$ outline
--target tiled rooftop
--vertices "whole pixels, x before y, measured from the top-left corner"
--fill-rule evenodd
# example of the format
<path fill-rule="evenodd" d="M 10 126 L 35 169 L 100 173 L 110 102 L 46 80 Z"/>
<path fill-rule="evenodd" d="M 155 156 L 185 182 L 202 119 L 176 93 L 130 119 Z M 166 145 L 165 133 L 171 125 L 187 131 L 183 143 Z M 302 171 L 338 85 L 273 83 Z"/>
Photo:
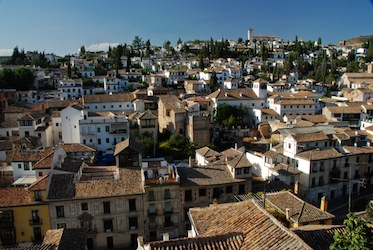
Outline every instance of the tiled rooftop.
<path fill-rule="evenodd" d="M 28 205 L 32 204 L 31 198 L 26 188 L 22 187 L 10 187 L 8 188 L 1 188 L 0 191 L 0 207 L 17 206 L 24 205 Z"/>
<path fill-rule="evenodd" d="M 335 216 L 316 207 L 302 200 L 293 194 L 287 191 L 283 192 L 269 193 L 266 194 L 266 200 L 272 205 L 281 213 L 285 214 L 286 207 L 290 209 L 290 219 L 292 222 L 307 223 L 317 221 L 321 221 L 334 218 Z"/>
<path fill-rule="evenodd" d="M 210 164 L 206 166 L 200 166 L 186 167 L 178 168 L 178 172 L 180 176 L 180 186 L 186 187 L 193 186 L 200 186 L 215 185 L 233 183 L 245 182 L 245 179 L 234 179 L 228 171 L 228 167 L 224 164 Z"/>
<path fill-rule="evenodd" d="M 125 195 L 138 194 L 144 193 L 143 192 L 141 174 L 141 170 L 133 168 L 120 168 L 120 180 L 97 180 L 77 182 L 75 186 L 76 195 L 75 198 L 87 198 L 108 197 Z"/>
<path fill-rule="evenodd" d="M 334 241 L 333 237 L 335 232 L 337 232 L 342 233 L 344 230 L 344 226 L 340 225 L 306 225 L 308 226 L 304 226 L 292 229 L 292 231 L 298 235 L 301 238 L 310 246 L 315 250 L 328 250 L 330 245 L 334 242 Z"/>
<path fill-rule="evenodd" d="M 194 224 L 197 234 L 205 237 L 233 233 L 243 233 L 244 237 L 244 241 L 240 249 L 312 249 L 295 234 L 285 227 L 266 211 L 259 206 L 255 201 L 251 200 L 246 201 L 218 205 L 205 208 L 191 208 L 189 212 L 192 218 L 192 224 Z"/>
<path fill-rule="evenodd" d="M 296 157 L 302 158 L 308 160 L 319 160 L 326 159 L 335 158 L 343 156 L 342 154 L 338 152 L 335 148 L 321 149 L 317 149 L 319 148 L 316 149 L 307 151 L 296 154 Z"/>
<path fill-rule="evenodd" d="M 149 243 L 151 250 L 181 250 L 185 249 L 192 250 L 202 250 L 206 249 L 223 250 L 240 250 L 243 243 L 244 237 L 243 233 L 230 233 L 230 234 L 211 236 L 213 237 L 203 237 L 183 238 L 166 241 L 161 241 L 153 242 Z"/>

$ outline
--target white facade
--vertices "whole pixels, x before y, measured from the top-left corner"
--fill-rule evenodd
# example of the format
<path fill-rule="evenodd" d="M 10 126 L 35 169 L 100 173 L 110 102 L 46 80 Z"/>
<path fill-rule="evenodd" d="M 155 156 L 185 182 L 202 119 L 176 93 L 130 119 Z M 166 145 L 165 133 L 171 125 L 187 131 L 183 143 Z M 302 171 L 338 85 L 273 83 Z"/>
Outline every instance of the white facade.
<path fill-rule="evenodd" d="M 64 93 L 64 98 L 65 100 L 74 98 L 78 99 L 79 98 L 83 95 L 83 81 L 80 79 L 70 79 L 68 80 L 62 80 L 59 82 L 58 89 Z"/>
<path fill-rule="evenodd" d="M 84 119 L 85 112 L 83 107 L 81 106 L 76 105 L 65 108 L 61 112 L 61 121 L 62 141 L 65 143 L 80 143 L 80 138 L 79 121 L 83 119 Z"/>
<path fill-rule="evenodd" d="M 80 133 L 80 143 L 96 148 L 97 151 L 102 151 L 108 154 L 113 154 L 114 150 L 116 144 L 130 137 L 129 123 L 126 116 L 118 116 L 111 113 L 110 115 L 106 116 L 96 116 L 86 117 L 86 119 L 82 119 L 79 121 Z"/>

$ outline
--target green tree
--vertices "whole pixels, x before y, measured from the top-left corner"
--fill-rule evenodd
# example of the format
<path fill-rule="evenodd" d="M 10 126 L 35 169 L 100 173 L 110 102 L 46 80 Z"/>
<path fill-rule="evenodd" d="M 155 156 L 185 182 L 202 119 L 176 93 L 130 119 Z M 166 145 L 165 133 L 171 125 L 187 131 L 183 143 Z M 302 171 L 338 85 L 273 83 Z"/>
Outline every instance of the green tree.
<path fill-rule="evenodd" d="M 346 72 L 350 73 L 348 72 L 354 73 L 355 71 L 355 73 L 359 72 L 360 69 L 359 64 L 357 61 L 351 61 L 353 62 L 349 62 L 347 65 L 346 70 Z"/>
<path fill-rule="evenodd" d="M 67 65 L 67 75 L 69 79 L 72 78 L 72 70 L 71 65 L 70 58 L 68 58 Z"/>
<path fill-rule="evenodd" d="M 217 90 L 218 88 L 219 90 L 220 84 L 219 86 L 218 80 L 216 74 L 216 73 L 217 72 L 213 71 L 210 78 L 209 86 L 212 92 Z"/>
<path fill-rule="evenodd" d="M 0 88 L 12 88 L 12 85 L 14 81 L 14 77 L 15 78 L 13 70 L 8 68 L 4 68 L 0 70 Z"/>
<path fill-rule="evenodd" d="M 182 43 L 182 41 L 180 37 L 179 36 L 177 43 L 177 45 Z"/>
<path fill-rule="evenodd" d="M 14 71 L 14 85 L 13 85 L 17 90 L 21 90 L 21 91 L 25 90 L 29 90 L 31 86 L 32 86 L 34 81 L 34 77 L 32 72 L 30 69 L 23 67 L 17 67 Z"/>
<path fill-rule="evenodd" d="M 85 47 L 83 44 L 80 48 L 79 54 L 82 55 L 84 55 L 86 52 Z"/>
<path fill-rule="evenodd" d="M 345 227 L 343 233 L 336 232 L 333 237 L 334 241 L 330 246 L 330 250 L 339 249 L 350 249 L 354 250 L 354 249 L 358 250 L 363 249 L 373 249 L 373 237 L 372 228 L 368 226 L 368 224 L 365 220 L 357 218 L 353 213 L 350 213 L 344 221 Z"/>
<path fill-rule="evenodd" d="M 136 137 L 136 139 L 135 140 L 143 146 L 144 154 L 145 157 L 153 157 L 155 156 L 154 151 L 156 147 L 156 143 L 154 137 L 152 133 L 147 132 L 140 136 Z"/>
<path fill-rule="evenodd" d="M 243 40 L 240 36 L 237 40 L 238 43 L 242 43 Z"/>
<path fill-rule="evenodd" d="M 243 121 L 243 119 L 245 112 L 245 108 L 236 108 L 227 104 L 222 104 L 218 106 L 214 112 L 214 121 L 218 123 L 219 124 L 227 126 L 232 126 L 241 125 Z"/>
<path fill-rule="evenodd" d="M 205 65 L 203 59 L 204 58 L 200 58 L 198 66 L 202 71 L 205 69 Z"/>

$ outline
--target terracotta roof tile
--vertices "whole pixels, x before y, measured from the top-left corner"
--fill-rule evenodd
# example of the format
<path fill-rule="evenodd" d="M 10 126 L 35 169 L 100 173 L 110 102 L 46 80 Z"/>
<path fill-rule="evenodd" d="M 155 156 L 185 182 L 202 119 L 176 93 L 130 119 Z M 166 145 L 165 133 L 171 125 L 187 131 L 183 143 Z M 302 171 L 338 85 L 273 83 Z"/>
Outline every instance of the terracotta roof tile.
<path fill-rule="evenodd" d="M 304 226 L 292 229 L 292 231 L 298 235 L 301 238 L 310 246 L 315 250 L 328 250 L 330 245 L 334 242 L 333 235 L 334 237 L 335 232 L 343 233 L 344 231 L 344 226 L 340 225 L 306 225 L 308 226 Z"/>
<path fill-rule="evenodd" d="M 0 191 L 0 207 L 16 206 L 25 205 L 29 205 L 33 203 L 29 194 L 28 190 L 23 187 L 10 187 L 8 188 L 1 188 Z"/>
<path fill-rule="evenodd" d="M 135 99 L 133 94 L 131 93 L 114 93 L 110 95 L 103 95 L 99 94 L 93 95 L 86 95 L 84 98 L 84 103 L 99 103 L 118 102 L 130 102 L 134 100 Z"/>
<path fill-rule="evenodd" d="M 319 132 L 303 134 L 297 134 L 293 136 L 294 140 L 299 143 L 309 142 L 318 141 L 329 140 L 329 138 L 326 134 L 321 131 Z"/>
<path fill-rule="evenodd" d="M 302 158 L 308 160 L 319 160 L 326 159 L 335 158 L 343 156 L 342 154 L 338 152 L 335 148 L 321 149 L 317 148 L 317 149 L 303 152 L 296 154 L 296 157 Z"/>
<path fill-rule="evenodd" d="M 179 250 L 183 249 L 196 250 L 212 249 L 219 250 L 240 250 L 244 240 L 244 235 L 241 233 L 231 233 L 229 234 L 221 235 L 217 235 L 209 237 L 198 237 L 188 238 L 172 239 L 168 241 L 158 241 L 149 243 L 150 249 L 153 250 Z"/>
<path fill-rule="evenodd" d="M 293 194 L 287 191 L 286 192 L 266 193 L 266 199 L 269 203 L 271 205 L 275 207 L 275 209 L 284 214 L 286 213 L 285 211 L 288 207 L 290 210 L 290 219 L 293 223 L 297 222 L 302 223 L 308 223 L 317 221 L 321 221 L 334 218 L 335 216 L 316 207 L 304 201 L 297 197 Z"/>
<path fill-rule="evenodd" d="M 81 182 L 77 182 L 75 185 L 76 194 L 75 198 L 87 198 L 108 197 L 143 193 L 142 181 L 141 176 L 141 169 L 120 168 L 120 179 L 116 180 L 96 180 Z"/>
<path fill-rule="evenodd" d="M 191 208 L 189 212 L 196 231 L 199 236 L 211 236 L 236 232 L 237 233 L 241 232 L 245 236 L 244 241 L 240 249 L 312 249 L 295 234 L 285 227 L 266 211 L 259 206 L 255 201 L 248 200 L 246 201 L 218 205 L 205 208 Z"/>
<path fill-rule="evenodd" d="M 32 191 L 39 190 L 46 190 L 47 188 L 49 177 L 49 175 L 46 175 L 42 177 L 33 183 L 28 187 L 28 190 Z"/>
<path fill-rule="evenodd" d="M 199 166 L 178 168 L 178 172 L 180 176 L 180 186 L 186 187 L 195 186 L 220 185 L 218 184 L 238 183 L 247 181 L 242 179 L 234 179 L 228 170 L 227 166 L 224 164 L 210 164 L 206 166 Z"/>

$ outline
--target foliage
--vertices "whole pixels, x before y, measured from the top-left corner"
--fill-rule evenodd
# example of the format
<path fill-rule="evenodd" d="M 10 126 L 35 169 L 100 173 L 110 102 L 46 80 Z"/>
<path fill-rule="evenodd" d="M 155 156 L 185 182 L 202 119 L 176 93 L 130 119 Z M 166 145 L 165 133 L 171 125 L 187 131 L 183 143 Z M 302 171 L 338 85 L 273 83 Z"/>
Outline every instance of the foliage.
<path fill-rule="evenodd" d="M 17 67 L 17 68 L 13 70 L 6 68 L 1 69 L 0 72 L 0 87 L 3 88 L 14 88 L 21 91 L 25 90 L 29 90 L 33 83 L 34 79 L 33 73 L 30 69 L 23 67 Z"/>
<path fill-rule="evenodd" d="M 330 249 L 373 249 L 373 235 L 372 228 L 369 227 L 366 221 L 358 218 L 351 212 L 344 221 L 345 229 L 343 233 L 336 232 L 333 237 L 334 241 L 330 246 Z"/>
<path fill-rule="evenodd" d="M 359 72 L 360 69 L 359 64 L 357 61 L 353 61 L 348 63 L 346 68 L 346 72 Z"/>
<path fill-rule="evenodd" d="M 196 145 L 188 139 L 183 135 L 177 134 L 172 134 L 168 140 L 160 143 L 159 148 L 163 150 L 167 153 L 172 155 L 177 158 L 185 158 L 189 156 L 191 156 L 195 154 Z"/>
<path fill-rule="evenodd" d="M 136 139 L 135 140 L 142 145 L 144 152 L 144 156 L 147 157 L 154 157 L 155 155 L 154 156 L 155 143 L 156 143 L 154 137 L 152 133 L 147 132 L 142 135 L 143 136 L 136 137 Z"/>
<path fill-rule="evenodd" d="M 214 121 L 218 123 L 219 124 L 227 126 L 234 126 L 241 125 L 243 121 L 243 118 L 245 113 L 245 109 L 244 107 L 240 108 L 238 108 L 231 106 L 227 104 L 223 104 L 218 106 L 214 113 Z"/>
<path fill-rule="evenodd" d="M 219 86 L 218 81 L 215 70 L 214 72 L 212 72 L 210 79 L 209 86 L 212 92 L 215 91 L 220 88 L 220 84 Z"/>

